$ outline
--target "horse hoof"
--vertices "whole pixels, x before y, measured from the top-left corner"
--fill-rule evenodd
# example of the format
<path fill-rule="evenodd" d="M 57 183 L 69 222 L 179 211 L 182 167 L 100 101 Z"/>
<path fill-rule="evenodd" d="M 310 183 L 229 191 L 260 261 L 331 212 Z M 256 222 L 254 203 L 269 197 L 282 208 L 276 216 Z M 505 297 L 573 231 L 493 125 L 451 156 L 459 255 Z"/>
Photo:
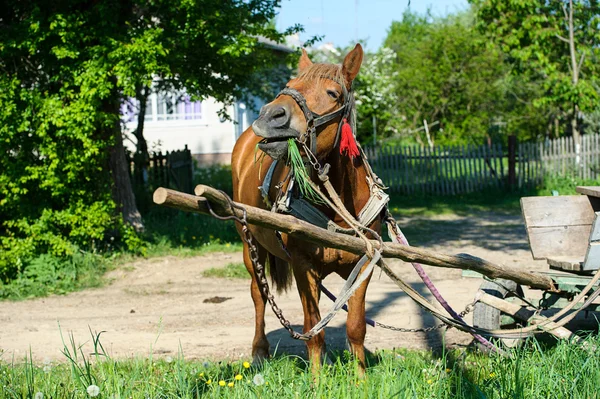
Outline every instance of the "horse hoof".
<path fill-rule="evenodd" d="M 263 362 L 269 358 L 270 357 L 268 351 L 260 350 L 253 355 L 253 360 L 252 364 L 255 368 L 256 367 L 262 366 Z"/>

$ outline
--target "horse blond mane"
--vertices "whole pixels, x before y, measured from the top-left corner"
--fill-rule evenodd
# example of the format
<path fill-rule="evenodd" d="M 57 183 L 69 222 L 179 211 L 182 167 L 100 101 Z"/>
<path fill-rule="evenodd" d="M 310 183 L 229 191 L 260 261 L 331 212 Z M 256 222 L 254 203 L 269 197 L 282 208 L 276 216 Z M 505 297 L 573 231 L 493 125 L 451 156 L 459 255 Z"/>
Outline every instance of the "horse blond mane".
<path fill-rule="evenodd" d="M 313 81 L 317 84 L 320 84 L 323 80 L 328 79 L 332 80 L 340 85 L 344 88 L 346 87 L 346 82 L 342 73 L 342 69 L 340 65 L 332 64 L 315 63 L 304 69 L 299 73 L 296 79 L 300 81 Z"/>

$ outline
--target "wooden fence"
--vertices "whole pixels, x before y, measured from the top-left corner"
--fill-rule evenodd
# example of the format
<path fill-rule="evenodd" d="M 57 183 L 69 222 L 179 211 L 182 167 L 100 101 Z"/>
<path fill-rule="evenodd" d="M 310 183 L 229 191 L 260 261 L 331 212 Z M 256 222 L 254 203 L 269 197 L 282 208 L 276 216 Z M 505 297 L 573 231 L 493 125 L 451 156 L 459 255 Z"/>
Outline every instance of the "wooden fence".
<path fill-rule="evenodd" d="M 159 187 L 170 187 L 186 193 L 193 193 L 193 165 L 191 153 L 186 144 L 184 150 L 180 150 L 163 153 L 151 153 L 144 169 L 144 160 L 140 158 L 138 154 L 129 157 L 131 175 L 134 186 L 148 188 L 152 190 Z"/>
<path fill-rule="evenodd" d="M 542 143 L 516 143 L 514 136 L 509 139 L 509 146 L 505 148 L 501 144 L 480 145 L 424 147 L 416 146 L 393 146 L 364 148 L 366 153 L 375 171 L 392 192 L 411 194 L 428 194 L 451 195 L 479 191 L 490 188 L 505 189 L 515 189 L 532 188 L 541 183 L 546 175 L 571 176 L 584 179 L 600 179 L 600 135 L 584 135 L 579 150 L 574 147 L 573 138 L 563 138 Z"/>

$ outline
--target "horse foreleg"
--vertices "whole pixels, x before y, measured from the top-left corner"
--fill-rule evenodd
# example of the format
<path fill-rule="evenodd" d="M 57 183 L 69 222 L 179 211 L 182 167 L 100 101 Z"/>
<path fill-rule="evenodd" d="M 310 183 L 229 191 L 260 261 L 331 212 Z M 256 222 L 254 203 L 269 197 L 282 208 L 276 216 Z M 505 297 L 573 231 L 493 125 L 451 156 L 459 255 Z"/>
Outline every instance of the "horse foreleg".
<path fill-rule="evenodd" d="M 308 268 L 304 264 L 297 268 L 295 264 L 293 268 L 299 294 L 303 308 L 304 318 L 303 332 L 305 333 L 311 330 L 321 319 L 319 308 L 319 300 L 318 277 L 315 271 Z M 324 330 L 306 342 L 309 360 L 311 364 L 313 375 L 317 375 L 320 369 L 323 355 L 325 350 L 325 333 Z"/>
<path fill-rule="evenodd" d="M 364 377 L 366 364 L 364 342 L 366 333 L 365 310 L 365 298 L 368 285 L 371 277 L 369 276 L 360 286 L 355 292 L 348 302 L 348 313 L 346 330 L 351 352 L 357 360 L 358 364 L 358 372 L 360 377 Z"/>
<path fill-rule="evenodd" d="M 245 265 L 252 278 L 251 285 L 251 295 L 255 309 L 255 332 L 252 347 L 252 351 L 253 363 L 258 364 L 269 357 L 269 343 L 265 334 L 265 311 L 266 297 L 262 294 L 258 284 L 254 268 L 249 254 L 248 245 L 244 242 L 243 251 L 243 257 Z M 259 260 L 264 266 L 266 257 L 265 250 L 257 246 L 259 251 Z"/>

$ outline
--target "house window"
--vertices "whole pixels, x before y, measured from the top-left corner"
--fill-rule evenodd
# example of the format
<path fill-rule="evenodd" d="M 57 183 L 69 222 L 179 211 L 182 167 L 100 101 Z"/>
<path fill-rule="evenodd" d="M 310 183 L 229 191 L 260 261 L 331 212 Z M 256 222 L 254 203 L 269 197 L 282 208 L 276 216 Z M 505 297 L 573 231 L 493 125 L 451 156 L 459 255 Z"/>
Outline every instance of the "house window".
<path fill-rule="evenodd" d="M 182 120 L 197 120 L 202 119 L 202 105 L 201 101 L 191 101 L 189 95 L 185 94 L 169 92 L 153 92 L 148 98 L 146 106 L 145 118 L 145 122 L 149 123 L 156 122 Z M 130 123 L 137 120 L 137 116 L 140 109 L 139 103 L 135 98 L 130 98 L 122 104 L 121 108 L 122 118 L 125 123 Z"/>
<path fill-rule="evenodd" d="M 174 93 L 170 92 L 164 93 L 152 93 L 148 100 L 145 118 L 146 122 L 155 121 L 184 120 L 193 120 L 202 119 L 201 105 L 201 101 L 191 101 L 189 96 L 185 94 Z"/>

